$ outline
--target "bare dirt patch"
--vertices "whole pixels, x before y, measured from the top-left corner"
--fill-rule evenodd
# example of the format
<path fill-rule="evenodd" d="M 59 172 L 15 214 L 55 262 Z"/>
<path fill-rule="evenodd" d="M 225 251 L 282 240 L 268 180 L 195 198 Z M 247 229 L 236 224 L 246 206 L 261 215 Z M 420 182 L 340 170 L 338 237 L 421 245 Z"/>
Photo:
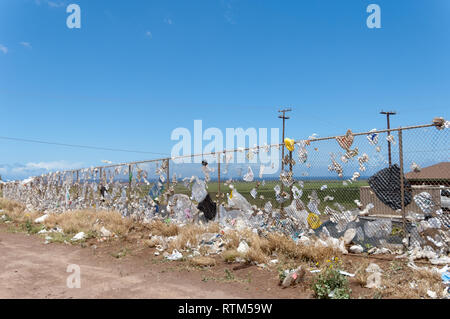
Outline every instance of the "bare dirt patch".
<path fill-rule="evenodd" d="M 41 236 L 10 232 L 5 224 L 0 227 L 0 298 L 220 298 L 308 298 L 311 294 L 300 289 L 282 289 L 277 286 L 277 274 L 254 266 L 240 270 L 233 270 L 234 265 L 226 264 L 219 259 L 215 267 L 203 267 L 193 266 L 185 261 L 167 261 L 162 257 L 154 255 L 154 249 L 117 241 L 106 243 L 89 242 L 85 246 L 53 243 L 45 245 Z M 78 264 L 81 269 L 81 289 L 67 289 L 66 281 L 70 273 L 66 273 L 69 264 Z M 119 251 L 125 251 L 124 255 L 119 257 L 112 256 Z"/>

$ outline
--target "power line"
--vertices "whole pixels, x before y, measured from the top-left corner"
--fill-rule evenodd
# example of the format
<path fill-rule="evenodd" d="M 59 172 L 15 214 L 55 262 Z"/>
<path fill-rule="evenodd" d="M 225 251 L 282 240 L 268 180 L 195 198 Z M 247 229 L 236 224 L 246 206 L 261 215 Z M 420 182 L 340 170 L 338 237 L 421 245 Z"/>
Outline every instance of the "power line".
<path fill-rule="evenodd" d="M 166 153 L 162 153 L 143 151 L 132 150 L 122 149 L 111 148 L 92 146 L 83 145 L 75 144 L 71 144 L 52 142 L 37 140 L 28 139 L 11 137 L 0 136 L 0 139 L 16 141 L 25 142 L 44 144 L 51 145 L 80 148 L 91 149 L 100 150 L 111 151 L 120 152 L 137 153 L 146 154 L 165 155 L 169 155 Z"/>

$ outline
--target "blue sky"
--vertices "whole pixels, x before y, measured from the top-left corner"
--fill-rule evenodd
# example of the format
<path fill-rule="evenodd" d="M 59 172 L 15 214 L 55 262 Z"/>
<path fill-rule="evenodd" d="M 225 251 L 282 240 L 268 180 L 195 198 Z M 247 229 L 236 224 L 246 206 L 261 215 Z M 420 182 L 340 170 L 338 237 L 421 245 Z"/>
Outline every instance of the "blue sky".
<path fill-rule="evenodd" d="M 293 107 L 286 134 L 296 139 L 305 138 L 316 132 L 320 136 L 343 134 L 350 127 L 354 132 L 386 127 L 385 118 L 377 113 L 382 109 L 394 109 L 399 113 L 391 119 L 392 127 L 428 123 L 436 116 L 449 117 L 450 81 L 450 0 L 417 0 L 275 1 L 201 0 L 197 1 L 15 0 L 0 0 L 0 136 L 163 153 L 169 153 L 175 142 L 169 140 L 172 130 L 178 127 L 193 129 L 193 120 L 202 119 L 204 128 L 249 127 L 278 127 L 277 111 L 281 105 Z M 12 168 L 21 166 L 25 175 L 38 168 L 56 169 L 100 165 L 103 159 L 119 162 L 159 157 L 162 155 L 103 151 L 0 140 L 0 175 L 13 177 Z M 381 7 L 381 29 L 370 29 L 366 27 L 367 5 L 375 3 Z M 66 8 L 71 2 L 81 6 L 81 29 L 68 29 Z"/>

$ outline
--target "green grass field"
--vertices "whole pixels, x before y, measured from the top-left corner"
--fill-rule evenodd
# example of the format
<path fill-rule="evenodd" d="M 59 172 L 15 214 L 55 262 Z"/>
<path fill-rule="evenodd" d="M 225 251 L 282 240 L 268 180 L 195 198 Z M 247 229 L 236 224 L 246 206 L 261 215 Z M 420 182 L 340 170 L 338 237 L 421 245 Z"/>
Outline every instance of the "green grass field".
<path fill-rule="evenodd" d="M 344 186 L 341 181 L 304 181 L 303 194 L 301 198 L 306 205 L 309 201 L 308 197 L 314 189 L 321 201 L 318 209 L 323 210 L 327 205 L 331 207 L 335 201 L 349 209 L 357 207 L 353 200 L 360 199 L 359 188 L 368 185 L 367 180 L 361 180 L 348 185 Z M 263 187 L 261 184 L 257 190 L 258 193 L 255 200 L 250 194 L 250 191 L 256 187 L 256 182 L 234 182 L 233 184 L 237 191 L 247 199 L 252 205 L 256 205 L 262 209 L 267 201 L 271 201 L 273 207 L 280 207 L 276 201 L 274 188 L 277 184 L 281 186 L 281 181 L 267 181 Z M 208 192 L 214 200 L 218 191 L 218 182 L 210 182 L 208 185 Z M 191 192 L 181 184 L 177 184 L 175 188 L 175 193 L 182 193 L 190 196 Z M 221 183 L 221 193 L 230 193 L 230 188 L 223 183 Z M 334 200 L 325 202 L 323 200 L 326 195 L 334 197 Z M 322 191 L 320 189 L 323 184 L 329 187 Z M 259 195 L 263 195 L 265 199 L 260 199 Z M 296 183 L 297 188 L 301 189 L 299 185 Z"/>
<path fill-rule="evenodd" d="M 304 181 L 304 185 L 303 189 L 299 185 L 296 181 L 295 185 L 298 189 L 302 189 L 303 193 L 301 198 L 306 205 L 309 201 L 308 196 L 315 190 L 320 200 L 319 210 L 323 211 L 327 205 L 334 209 L 334 203 L 338 203 L 349 209 L 356 208 L 355 200 L 360 198 L 359 188 L 363 186 L 368 186 L 367 180 L 361 180 L 344 186 L 341 181 L 334 180 L 334 181 L 317 180 L 315 181 Z M 250 195 L 250 191 L 256 187 L 257 182 L 251 182 L 235 181 L 233 184 L 236 190 L 248 200 L 251 205 L 256 205 L 261 209 L 269 200 L 274 208 L 279 208 L 280 204 L 276 201 L 274 187 L 283 184 L 279 181 L 266 181 L 264 186 L 260 185 L 258 189 L 256 199 Z M 207 191 L 215 202 L 219 184 L 217 181 L 207 183 L 208 188 Z M 182 182 L 176 184 L 174 189 L 176 194 L 183 194 L 191 196 L 191 190 L 185 187 Z M 146 196 L 153 185 L 139 185 L 139 193 L 142 197 Z M 230 188 L 222 181 L 220 189 L 222 194 L 230 193 Z M 75 199 L 77 192 L 76 187 L 71 187 L 71 197 Z M 324 197 L 328 195 L 335 198 L 331 201 L 324 201 Z M 320 191 L 321 185 L 327 185 L 327 189 Z M 289 205 L 292 200 L 287 200 L 284 205 Z M 264 199 L 260 199 L 260 195 L 264 195 Z M 284 191 L 289 191 L 286 187 Z"/>

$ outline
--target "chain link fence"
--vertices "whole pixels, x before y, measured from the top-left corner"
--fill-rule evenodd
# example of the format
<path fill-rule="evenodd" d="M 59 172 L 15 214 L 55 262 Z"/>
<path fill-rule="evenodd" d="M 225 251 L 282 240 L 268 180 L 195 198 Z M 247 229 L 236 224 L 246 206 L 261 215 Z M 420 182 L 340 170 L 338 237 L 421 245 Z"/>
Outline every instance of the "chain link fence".
<path fill-rule="evenodd" d="M 3 197 L 23 203 L 31 210 L 60 213 L 67 210 L 86 209 L 118 210 L 124 216 L 145 220 L 157 218 L 171 219 L 181 223 L 217 221 L 228 227 L 250 226 L 258 231 L 279 231 L 297 240 L 313 234 L 322 239 L 344 237 L 355 244 L 349 251 L 369 251 L 377 247 L 393 251 L 401 250 L 405 246 L 430 246 L 441 253 L 446 253 L 449 247 L 450 173 L 448 128 L 431 124 L 410 127 L 355 133 L 349 130 L 342 136 L 321 138 L 316 136 L 296 141 L 292 153 L 283 145 L 267 145 L 221 152 L 113 165 L 47 174 L 22 181 L 3 184 Z"/>

